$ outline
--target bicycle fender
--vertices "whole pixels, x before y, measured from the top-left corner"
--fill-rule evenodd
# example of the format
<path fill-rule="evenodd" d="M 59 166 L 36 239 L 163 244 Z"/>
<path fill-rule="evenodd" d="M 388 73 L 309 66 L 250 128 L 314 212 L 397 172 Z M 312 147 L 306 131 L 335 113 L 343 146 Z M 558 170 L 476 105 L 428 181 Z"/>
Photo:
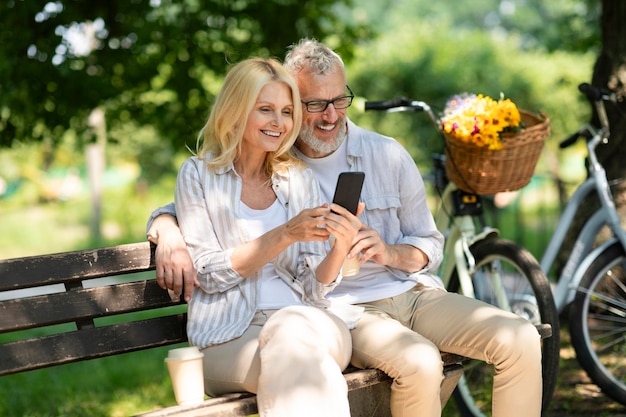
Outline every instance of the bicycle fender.
<path fill-rule="evenodd" d="M 495 238 L 499 236 L 500 233 L 498 229 L 489 227 L 485 227 L 481 232 L 476 234 L 469 239 L 469 243 L 468 241 L 470 247 L 476 243 L 477 242 L 487 239 Z"/>
<path fill-rule="evenodd" d="M 618 238 L 613 237 L 600 245 L 588 254 L 579 265 L 567 286 L 568 288 L 565 305 L 571 303 L 575 297 L 576 291 L 585 273 L 598 256 L 613 244 L 618 243 Z"/>

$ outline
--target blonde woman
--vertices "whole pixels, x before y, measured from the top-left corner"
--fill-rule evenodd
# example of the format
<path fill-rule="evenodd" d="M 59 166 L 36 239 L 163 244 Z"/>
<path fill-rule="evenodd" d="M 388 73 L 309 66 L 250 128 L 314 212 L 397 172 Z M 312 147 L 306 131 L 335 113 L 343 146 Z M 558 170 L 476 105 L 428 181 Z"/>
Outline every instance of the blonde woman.
<path fill-rule="evenodd" d="M 205 390 L 210 395 L 247 391 L 256 393 L 260 416 L 349 416 L 346 384 L 341 372 L 349 364 L 351 352 L 350 334 L 346 323 L 327 311 L 325 296 L 340 280 L 341 265 L 360 226 L 344 219 L 344 209 L 321 204 L 319 187 L 313 175 L 291 152 L 302 118 L 299 93 L 293 80 L 280 63 L 272 59 L 251 58 L 235 65 L 228 73 L 208 119 L 200 134 L 198 153 L 183 163 L 178 175 L 175 196 L 177 218 L 197 274 L 197 284 L 189 301 L 188 336 L 191 344 L 199 347 L 204 353 Z M 332 234 L 338 239 L 327 255 L 323 243 Z"/>

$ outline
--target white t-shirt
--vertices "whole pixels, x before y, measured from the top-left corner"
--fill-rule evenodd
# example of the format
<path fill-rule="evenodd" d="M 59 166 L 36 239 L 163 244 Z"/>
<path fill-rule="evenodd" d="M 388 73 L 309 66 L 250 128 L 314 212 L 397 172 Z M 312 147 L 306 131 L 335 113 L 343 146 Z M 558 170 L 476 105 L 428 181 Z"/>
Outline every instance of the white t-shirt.
<path fill-rule="evenodd" d="M 415 282 L 408 280 L 402 280 L 393 275 L 386 267 L 371 261 L 361 264 L 359 275 L 348 277 L 343 277 L 341 283 L 331 292 L 327 296 L 332 305 L 351 304 L 363 303 L 395 296 L 404 293 L 415 286 Z M 320 185 L 322 201 L 331 203 L 339 173 L 350 170 L 347 160 L 347 145 L 349 138 L 348 136 L 336 151 L 324 158 L 308 158 L 294 147 L 294 151 L 299 158 L 307 163 L 308 167 L 313 171 Z"/>
<path fill-rule="evenodd" d="M 303 304 L 299 295 L 290 288 L 278 275 L 274 267 L 273 262 L 269 262 L 259 271 L 258 275 L 257 310 L 272 309 L 277 309 L 291 305 L 299 305 Z M 287 213 L 277 199 L 269 208 L 261 210 L 255 210 L 241 203 L 241 211 L 243 218 L 246 223 L 248 234 L 254 239 L 283 224 L 287 221 Z"/>

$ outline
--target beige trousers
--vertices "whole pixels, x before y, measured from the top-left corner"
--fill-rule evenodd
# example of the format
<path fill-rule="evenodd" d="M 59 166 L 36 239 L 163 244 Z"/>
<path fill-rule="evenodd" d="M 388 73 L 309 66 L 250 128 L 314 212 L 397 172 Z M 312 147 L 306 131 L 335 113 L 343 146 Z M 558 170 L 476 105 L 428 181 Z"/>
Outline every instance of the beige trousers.
<path fill-rule="evenodd" d="M 449 352 L 484 361 L 495 366 L 492 412 L 493 417 L 538 417 L 541 413 L 542 386 L 540 337 L 534 325 L 522 318 L 474 299 L 436 289 L 419 287 L 398 296 L 360 305 L 367 309 L 356 328 L 351 331 L 353 343 L 353 365 L 362 368 L 379 368 L 393 378 L 391 397 L 392 417 L 441 416 L 441 409 L 439 394 L 443 368 L 439 350 Z"/>
<path fill-rule="evenodd" d="M 211 396 L 234 392 L 256 392 L 260 417 L 350 417 L 346 382 L 341 372 L 349 364 L 351 352 L 350 332 L 342 320 L 331 314 L 317 308 L 305 306 L 292 306 L 277 310 L 258 311 L 250 326 L 241 337 L 225 343 L 203 349 L 204 359 L 205 391 Z"/>

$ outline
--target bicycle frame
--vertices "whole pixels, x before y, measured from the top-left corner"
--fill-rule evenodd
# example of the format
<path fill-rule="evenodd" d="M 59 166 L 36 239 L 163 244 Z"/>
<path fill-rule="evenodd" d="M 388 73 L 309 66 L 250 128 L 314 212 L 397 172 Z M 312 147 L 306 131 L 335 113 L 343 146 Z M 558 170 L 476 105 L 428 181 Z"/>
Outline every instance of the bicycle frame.
<path fill-rule="evenodd" d="M 595 155 L 595 147 L 605 140 L 608 131 L 604 128 L 597 130 L 588 124 L 583 129 L 592 134 L 592 138 L 587 145 L 589 158 L 591 162 L 589 178 L 578 187 L 567 203 L 541 260 L 540 264 L 543 271 L 547 274 L 552 267 L 572 223 L 578 207 L 582 204 L 589 195 L 596 192 L 602 205 L 586 222 L 577 237 L 571 252 L 554 289 L 554 298 L 557 309 L 560 313 L 574 298 L 583 275 L 587 268 L 602 251 L 606 247 L 618 241 L 626 250 L 626 232 L 621 228 L 620 219 L 616 210 L 606 175 L 606 171 L 598 161 Z M 606 226 L 611 230 L 613 237 L 596 249 L 592 251 L 595 240 L 601 229 Z"/>
<path fill-rule="evenodd" d="M 477 231 L 473 216 L 468 214 L 462 215 L 450 215 L 453 211 L 453 202 L 452 195 L 457 189 L 456 185 L 450 181 L 446 186 L 441 197 L 440 205 L 435 215 L 435 220 L 438 230 L 445 234 L 445 240 L 443 261 L 436 272 L 443 282 L 446 288 L 456 267 L 462 294 L 475 299 L 474 287 L 471 276 L 474 272 L 475 261 L 470 249 L 473 244 L 481 240 L 499 236 L 499 230 L 489 227 L 484 227 L 481 231 Z M 508 300 L 504 291 L 496 291 L 500 305 L 505 309 L 510 309 Z M 493 276 L 492 285 L 497 289 L 502 288 L 502 282 Z"/>

